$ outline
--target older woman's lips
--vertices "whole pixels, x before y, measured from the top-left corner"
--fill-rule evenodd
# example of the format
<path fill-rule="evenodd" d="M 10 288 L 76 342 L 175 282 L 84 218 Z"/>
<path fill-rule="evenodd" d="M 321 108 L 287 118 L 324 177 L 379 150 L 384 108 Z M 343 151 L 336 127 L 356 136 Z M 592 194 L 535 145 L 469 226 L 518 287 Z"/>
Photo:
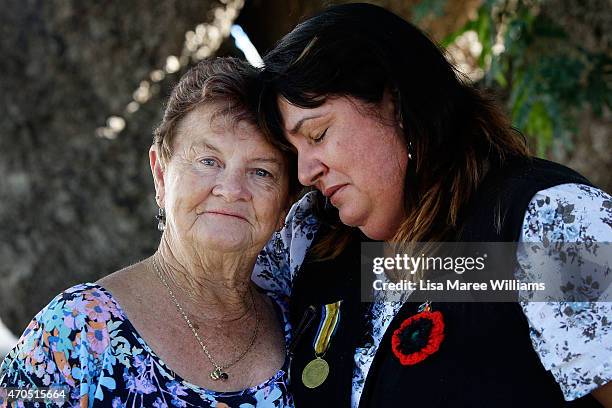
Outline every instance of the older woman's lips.
<path fill-rule="evenodd" d="M 234 213 L 226 211 L 220 210 L 209 210 L 204 212 L 205 213 L 220 215 L 233 217 L 241 219 L 246 221 L 246 219 L 244 216 Z"/>

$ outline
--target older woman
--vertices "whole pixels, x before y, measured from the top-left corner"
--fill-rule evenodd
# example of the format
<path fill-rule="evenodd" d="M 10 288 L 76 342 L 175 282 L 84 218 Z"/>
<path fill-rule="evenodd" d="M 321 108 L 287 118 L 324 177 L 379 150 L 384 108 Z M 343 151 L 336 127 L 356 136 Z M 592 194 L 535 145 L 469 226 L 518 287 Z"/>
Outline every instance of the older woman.
<path fill-rule="evenodd" d="M 604 290 L 588 302 L 544 302 L 516 303 L 416 302 L 409 291 L 407 300 L 388 302 L 378 298 L 371 306 L 360 301 L 360 241 L 371 240 L 393 241 L 405 245 L 417 242 L 531 242 L 548 249 L 565 244 L 605 247 L 612 239 L 611 197 L 568 168 L 529 156 L 523 138 L 512 130 L 501 109 L 469 84 L 464 83 L 440 50 L 415 27 L 390 12 L 371 4 L 347 4 L 328 9 L 297 26 L 264 58 L 262 110 L 267 126 L 279 139 L 297 150 L 299 181 L 316 189 L 293 207 L 279 241 L 286 250 L 280 255 L 270 248 L 258 263 L 255 277 L 276 274 L 276 286 L 291 291 L 290 315 L 295 327 L 291 384 L 297 406 L 525 407 L 592 406 L 611 404 L 612 340 L 609 264 L 588 264 L 585 283 Z M 569 262 L 550 256 L 545 267 L 551 274 L 557 274 L 558 288 L 569 288 Z M 512 252 L 516 266 L 514 280 L 537 272 Z"/>
<path fill-rule="evenodd" d="M 246 63 L 232 59 L 205 60 L 185 74 L 173 91 L 149 153 L 159 209 L 158 228 L 163 231 L 158 250 L 149 258 L 112 274 L 95 283 L 86 283 L 70 288 L 58 296 L 36 316 L 1 366 L 0 383 L 3 387 L 39 390 L 44 387 L 65 387 L 65 406 L 161 407 L 174 406 L 220 407 L 291 406 L 291 400 L 287 392 L 287 364 L 285 346 L 288 337 L 285 305 L 278 292 L 263 292 L 254 287 L 250 278 L 258 253 L 276 230 L 280 229 L 297 182 L 290 183 L 288 159 L 264 138 L 256 124 L 253 108 L 256 85 L 253 72 Z M 43 394 L 24 394 L 26 403 Z"/>

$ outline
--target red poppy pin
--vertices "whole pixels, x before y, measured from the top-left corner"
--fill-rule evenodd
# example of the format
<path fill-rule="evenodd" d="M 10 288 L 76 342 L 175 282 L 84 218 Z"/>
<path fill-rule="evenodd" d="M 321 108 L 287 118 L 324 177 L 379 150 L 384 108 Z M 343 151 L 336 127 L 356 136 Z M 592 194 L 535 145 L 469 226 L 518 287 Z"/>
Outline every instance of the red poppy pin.
<path fill-rule="evenodd" d="M 394 331 L 391 341 L 393 353 L 399 360 L 402 365 L 414 365 L 424 360 L 435 352 L 437 352 L 444 337 L 444 323 L 442 314 L 438 311 L 432 311 L 427 303 L 422 311 L 404 320 L 401 324 L 399 328 Z"/>

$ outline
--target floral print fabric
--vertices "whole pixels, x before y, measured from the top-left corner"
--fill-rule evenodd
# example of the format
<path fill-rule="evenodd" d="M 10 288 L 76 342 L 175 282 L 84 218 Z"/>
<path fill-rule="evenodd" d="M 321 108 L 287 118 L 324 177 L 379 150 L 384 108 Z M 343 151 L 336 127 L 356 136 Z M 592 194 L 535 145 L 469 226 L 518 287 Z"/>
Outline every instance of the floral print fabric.
<path fill-rule="evenodd" d="M 589 394 L 594 389 L 612 380 L 612 308 L 610 288 L 600 289 L 601 297 L 595 302 L 523 302 L 521 305 L 530 325 L 530 337 L 544 367 L 553 373 L 567 401 Z M 538 192 L 531 200 L 525 214 L 520 241 L 528 243 L 570 241 L 612 243 L 612 196 L 596 188 L 577 184 L 564 184 Z M 281 288 L 288 297 L 291 291 L 291 281 L 299 269 L 316 233 L 318 225 L 316 219 L 312 213 L 313 193 L 309 193 L 291 208 L 285 228 L 281 234 L 283 251 L 275 250 L 273 241 L 260 253 L 253 278 L 261 287 Z M 352 406 L 357 408 L 366 377 L 384 333 L 395 315 L 402 306 L 402 302 L 378 300 L 372 304 L 369 315 L 372 325 L 372 335 L 370 341 L 355 350 L 354 361 Z M 600 282 L 605 285 L 610 275 L 610 269 L 604 267 L 592 272 L 591 282 Z M 517 254 L 520 267 L 515 274 L 519 280 L 529 267 L 528 260 Z M 558 264 L 552 258 L 548 269 L 564 277 L 563 263 Z"/>
<path fill-rule="evenodd" d="M 612 294 L 610 266 L 595 264 L 592 275 L 583 276 L 584 284 L 596 289 L 597 297 L 589 302 L 522 302 L 521 306 L 530 324 L 530 337 L 544 367 L 551 372 L 559 384 L 566 400 L 573 400 L 612 380 Z M 524 218 L 521 240 L 525 242 L 547 242 L 562 243 L 567 249 L 574 243 L 585 244 L 601 250 L 612 241 L 612 197 L 603 191 L 585 185 L 565 184 L 539 192 L 530 202 Z M 563 257 L 554 256 L 547 270 L 556 272 L 560 278 L 559 287 L 568 287 L 567 274 L 563 272 L 571 268 Z M 529 257 L 524 254 L 517 254 L 522 273 L 530 273 L 532 266 Z"/>
<path fill-rule="evenodd" d="M 287 392 L 287 363 L 271 378 L 259 385 L 242 391 L 230 392 L 215 392 L 197 386 L 181 379 L 153 352 L 137 332 L 110 293 L 98 285 L 88 283 L 73 287 L 59 295 L 32 320 L 16 346 L 5 359 L 0 367 L 0 387 L 38 388 L 57 385 L 68 386 L 69 396 L 62 406 L 69 407 L 191 407 L 241 408 L 260 407 L 292 407 L 292 401 Z M 278 306 L 283 319 L 285 336 L 288 343 L 290 330 L 288 322 L 286 301 L 276 294 L 268 293 Z M 17 402 L 11 406 L 58 406 L 50 403 Z M 0 399 L 0 407 L 6 407 L 8 403 Z"/>

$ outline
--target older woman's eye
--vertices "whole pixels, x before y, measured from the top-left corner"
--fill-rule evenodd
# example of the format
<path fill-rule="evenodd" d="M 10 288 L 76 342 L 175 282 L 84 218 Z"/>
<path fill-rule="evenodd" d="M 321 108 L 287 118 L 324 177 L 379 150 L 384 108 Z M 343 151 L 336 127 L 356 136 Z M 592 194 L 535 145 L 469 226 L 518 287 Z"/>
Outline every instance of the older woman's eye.
<path fill-rule="evenodd" d="M 217 164 L 215 160 L 210 158 L 204 158 L 206 159 L 201 159 L 200 162 L 206 166 L 210 166 L 211 167 L 216 166 L 216 164 Z"/>
<path fill-rule="evenodd" d="M 254 173 L 258 176 L 261 177 L 272 177 L 272 174 L 268 171 L 264 169 L 258 168 L 260 169 L 255 169 Z"/>
<path fill-rule="evenodd" d="M 316 144 L 321 143 L 325 136 L 329 128 L 326 128 L 322 133 L 315 137 L 312 137 L 311 140 Z"/>

